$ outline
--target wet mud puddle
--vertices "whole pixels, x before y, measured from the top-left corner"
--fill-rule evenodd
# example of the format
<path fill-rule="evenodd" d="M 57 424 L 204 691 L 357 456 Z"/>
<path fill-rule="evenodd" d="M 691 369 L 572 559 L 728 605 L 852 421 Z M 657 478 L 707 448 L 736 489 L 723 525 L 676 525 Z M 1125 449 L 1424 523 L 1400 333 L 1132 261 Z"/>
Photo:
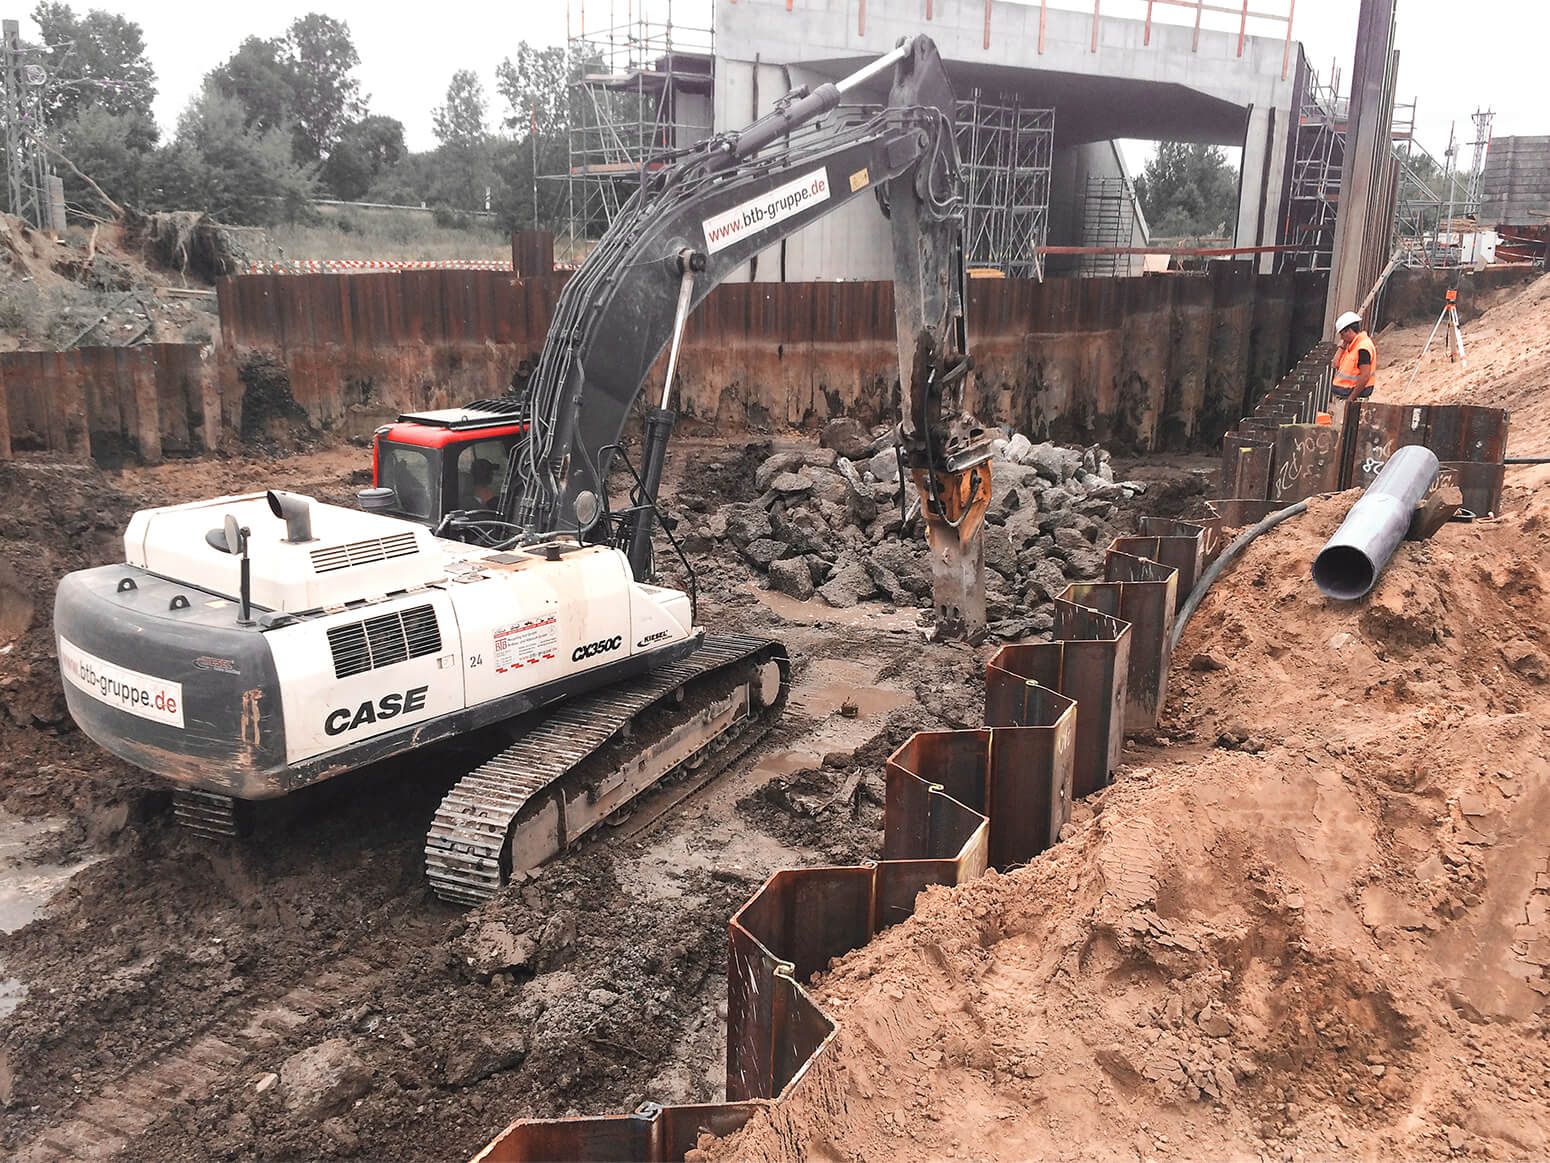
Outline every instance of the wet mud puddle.
<path fill-rule="evenodd" d="M 760 758 L 753 775 L 760 781 L 821 767 L 826 755 L 862 747 L 878 733 L 879 721 L 895 708 L 913 700 L 911 693 L 878 683 L 875 666 L 847 659 L 826 658 L 815 660 L 794 684 L 788 710 L 813 720 L 814 729 L 794 747 L 772 752 Z"/>
<path fill-rule="evenodd" d="M 53 897 L 75 873 L 88 865 L 91 861 L 65 865 L 35 862 L 27 856 L 28 849 L 38 840 L 61 828 L 62 820 L 27 820 L 0 811 L 0 933 L 12 933 L 38 917 Z M 0 961 L 0 1020 L 17 1009 L 28 992 L 24 982 L 6 975 L 4 963 Z"/>

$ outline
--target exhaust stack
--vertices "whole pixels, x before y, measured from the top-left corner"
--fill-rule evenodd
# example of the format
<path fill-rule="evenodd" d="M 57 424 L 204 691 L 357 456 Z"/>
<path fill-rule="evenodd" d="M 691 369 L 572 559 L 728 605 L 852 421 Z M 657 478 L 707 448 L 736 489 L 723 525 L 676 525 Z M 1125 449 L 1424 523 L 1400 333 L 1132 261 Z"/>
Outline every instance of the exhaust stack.
<path fill-rule="evenodd" d="M 306 498 L 293 494 L 270 490 L 265 495 L 272 514 L 286 520 L 287 530 L 286 542 L 301 543 L 313 540 L 310 516 L 310 503 Z"/>

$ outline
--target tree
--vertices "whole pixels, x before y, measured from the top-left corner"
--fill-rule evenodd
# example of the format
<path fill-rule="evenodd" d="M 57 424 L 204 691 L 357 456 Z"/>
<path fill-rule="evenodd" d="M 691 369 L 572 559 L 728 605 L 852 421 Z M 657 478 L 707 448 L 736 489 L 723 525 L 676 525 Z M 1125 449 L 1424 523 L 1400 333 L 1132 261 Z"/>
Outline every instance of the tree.
<path fill-rule="evenodd" d="M 296 157 L 300 162 L 327 158 L 345 125 L 364 114 L 365 106 L 361 98 L 358 81 L 350 75 L 360 61 L 346 24 L 325 15 L 310 13 L 292 22 L 283 43 L 295 80 Z"/>
<path fill-rule="evenodd" d="M 246 112 L 241 103 L 209 83 L 181 115 L 174 143 L 156 157 L 154 201 L 161 206 L 199 209 L 221 221 L 238 224 L 269 224 L 296 217 L 312 196 L 312 178 L 293 158 L 290 139 L 282 129 L 260 130 L 245 124 Z"/>
<path fill-rule="evenodd" d="M 96 9 L 79 18 L 67 4 L 40 0 L 31 16 L 39 24 L 46 49 L 45 62 L 52 76 L 42 102 L 45 124 L 52 127 L 74 118 L 83 108 L 98 107 L 113 115 L 135 114 L 154 126 L 150 108 L 156 94 L 154 69 L 145 56 L 145 46 L 141 26 L 123 17 Z"/>
<path fill-rule="evenodd" d="M 538 181 L 535 213 L 535 161 L 538 176 L 564 173 L 569 164 L 567 135 L 577 91 L 574 84 L 582 72 L 582 59 L 560 47 L 536 48 L 524 42 L 496 68 L 497 89 L 506 106 L 503 124 L 517 135 L 514 141 L 502 142 L 495 152 L 494 165 L 498 178 L 493 207 L 507 229 L 552 227 L 564 218 L 566 197 L 563 183 Z"/>
<path fill-rule="evenodd" d="M 322 181 L 335 197 L 345 200 L 361 200 L 378 177 L 398 164 L 406 154 L 403 124 L 393 118 L 379 115 L 369 115 L 344 127 L 321 172 Z"/>
<path fill-rule="evenodd" d="M 282 41 L 248 37 L 225 63 L 208 73 L 205 82 L 243 106 L 245 125 L 263 132 L 282 128 L 293 121 L 297 101 L 296 84 L 292 64 L 283 54 Z"/>
<path fill-rule="evenodd" d="M 154 151 L 158 132 L 154 122 L 137 112 L 113 113 L 102 105 L 92 105 L 83 109 L 60 129 L 60 151 L 117 202 L 141 205 L 149 193 Z M 67 205 L 95 207 L 100 201 L 90 187 L 66 167 L 61 167 Z"/>
<path fill-rule="evenodd" d="M 312 12 L 294 21 L 282 38 L 271 40 L 249 37 L 227 61 L 207 75 L 207 81 L 225 95 L 242 103 L 245 125 L 263 132 L 288 126 L 293 136 L 293 155 L 300 164 L 327 159 L 347 125 L 360 119 L 366 110 L 357 81 L 351 74 L 360 61 L 346 23 Z"/>
<path fill-rule="evenodd" d="M 543 138 L 563 134 L 567 127 L 568 105 L 576 72 L 563 47 L 536 48 L 523 41 L 518 43 L 515 53 L 501 62 L 496 69 L 496 89 L 508 106 L 503 125 L 521 135 L 534 130 Z"/>
<path fill-rule="evenodd" d="M 1153 235 L 1163 237 L 1213 236 L 1223 228 L 1230 230 L 1236 218 L 1237 178 L 1221 149 L 1215 146 L 1175 142 L 1159 142 L 1157 151 L 1135 183 L 1136 193 Z"/>
<path fill-rule="evenodd" d="M 459 209 L 483 209 L 484 190 L 496 180 L 491 161 L 491 140 L 486 126 L 487 103 L 483 87 L 476 74 L 469 70 L 457 70 L 449 84 L 444 103 L 432 112 L 433 129 L 441 144 L 437 152 L 442 172 L 434 195 Z"/>

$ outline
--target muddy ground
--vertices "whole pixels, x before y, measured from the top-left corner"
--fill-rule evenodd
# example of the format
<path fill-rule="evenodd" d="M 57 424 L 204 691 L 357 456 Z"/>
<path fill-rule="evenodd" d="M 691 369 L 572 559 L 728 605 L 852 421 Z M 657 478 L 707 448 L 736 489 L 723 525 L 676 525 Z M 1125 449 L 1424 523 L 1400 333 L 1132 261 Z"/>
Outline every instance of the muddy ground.
<path fill-rule="evenodd" d="M 104 754 L 73 729 L 60 695 L 49 626 L 53 584 L 68 569 L 121 559 L 120 531 L 135 507 L 275 486 L 343 502 L 365 481 L 365 450 L 343 447 L 282 459 L 209 459 L 106 475 L 76 463 L 28 457 L 0 466 L 0 632 L 0 1019 L 0 1149 L 18 1160 L 469 1156 L 512 1118 L 626 1110 L 644 1097 L 664 1102 L 709 1101 L 723 1085 L 726 920 L 765 876 L 780 866 L 864 860 L 880 848 L 883 756 L 916 729 L 977 723 L 989 649 L 925 643 L 917 611 L 870 601 L 841 611 L 767 591 L 758 573 L 720 553 L 698 557 L 704 624 L 780 637 L 796 660 L 792 703 L 777 729 L 715 781 L 649 824 L 626 822 L 471 913 L 439 903 L 423 884 L 421 842 L 436 803 L 470 763 L 453 747 L 365 770 L 258 809 L 252 836 L 233 846 L 192 839 L 174 827 L 166 787 Z M 751 498 L 749 475 L 771 447 L 688 439 L 675 445 L 676 495 L 690 499 L 683 478 L 720 503 Z M 1203 461 L 1173 461 L 1128 471 L 1176 481 L 1176 506 L 1198 494 Z"/>

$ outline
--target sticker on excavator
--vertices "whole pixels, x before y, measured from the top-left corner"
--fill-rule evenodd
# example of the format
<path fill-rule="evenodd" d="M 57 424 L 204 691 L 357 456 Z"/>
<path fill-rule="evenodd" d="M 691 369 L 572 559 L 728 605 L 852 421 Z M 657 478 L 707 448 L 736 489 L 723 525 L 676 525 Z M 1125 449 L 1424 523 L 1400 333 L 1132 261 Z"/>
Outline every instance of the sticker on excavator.
<path fill-rule="evenodd" d="M 558 639 L 558 624 L 556 616 L 551 615 L 513 624 L 496 630 L 494 634 L 495 667 L 498 674 L 555 658 Z"/>
<path fill-rule="evenodd" d="M 703 221 L 708 252 L 715 253 L 750 235 L 756 234 L 808 208 L 829 200 L 830 193 L 826 168 L 820 168 Z"/>
<path fill-rule="evenodd" d="M 58 653 L 63 677 L 74 686 L 109 706 L 146 719 L 180 728 L 184 728 L 182 684 L 169 681 L 108 662 L 82 649 L 60 636 L 58 640 Z"/>

